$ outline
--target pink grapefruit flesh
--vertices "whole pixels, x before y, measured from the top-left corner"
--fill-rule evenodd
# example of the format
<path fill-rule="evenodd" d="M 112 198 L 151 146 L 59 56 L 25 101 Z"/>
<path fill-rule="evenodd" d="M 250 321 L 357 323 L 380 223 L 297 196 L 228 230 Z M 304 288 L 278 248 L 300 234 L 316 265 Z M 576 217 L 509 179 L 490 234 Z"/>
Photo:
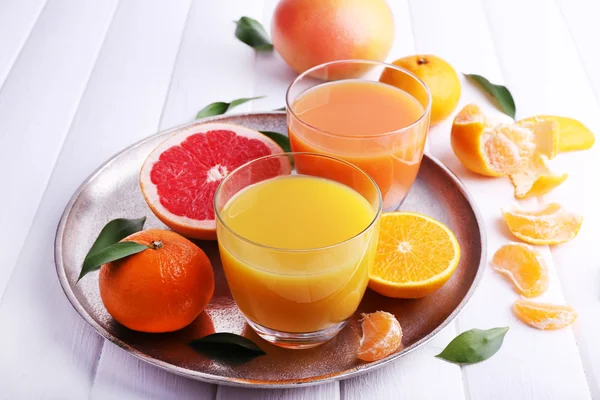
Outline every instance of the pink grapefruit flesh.
<path fill-rule="evenodd" d="M 216 227 L 213 200 L 217 187 L 224 178 L 235 169 L 249 161 L 272 154 L 284 152 L 274 141 L 259 132 L 237 125 L 222 123 L 208 123 L 186 128 L 176 133 L 156 147 L 143 164 L 140 175 L 140 185 L 145 199 L 154 214 L 166 225 L 173 230 L 185 236 L 198 239 L 212 240 L 216 239 Z M 276 176 L 282 167 L 278 159 L 274 159 L 271 171 L 262 171 L 269 176 Z"/>

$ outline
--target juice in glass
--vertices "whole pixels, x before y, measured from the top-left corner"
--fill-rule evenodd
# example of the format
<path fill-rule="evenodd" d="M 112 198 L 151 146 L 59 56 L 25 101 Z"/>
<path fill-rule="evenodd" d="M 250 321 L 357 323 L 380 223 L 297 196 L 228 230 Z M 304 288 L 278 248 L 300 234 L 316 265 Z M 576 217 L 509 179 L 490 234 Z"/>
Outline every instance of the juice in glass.
<path fill-rule="evenodd" d="M 349 161 L 367 172 L 377 183 L 382 193 L 384 210 L 389 211 L 397 209 L 407 194 L 415 179 L 420 165 L 429 124 L 429 94 L 426 86 L 410 73 L 393 66 L 369 61 L 339 61 L 316 67 L 297 78 L 288 91 L 288 120 L 289 134 L 293 151 L 305 151 L 331 155 Z M 373 63 L 370 75 L 356 79 L 327 81 L 327 69 L 342 63 Z M 421 95 L 415 97 L 400 89 L 377 80 L 384 68 L 397 68 L 396 73 L 406 73 L 408 79 L 415 79 L 415 91 L 423 90 Z"/>
<path fill-rule="evenodd" d="M 358 307 L 368 284 L 368 270 L 374 260 L 378 230 L 377 220 L 380 210 L 379 194 L 373 190 L 362 193 L 345 184 L 319 176 L 298 174 L 284 174 L 255 182 L 248 178 L 251 174 L 237 171 L 249 184 L 230 183 L 234 190 L 225 188 L 229 195 L 228 199 L 216 200 L 218 216 L 217 232 L 222 263 L 231 292 L 239 308 L 253 328 L 266 339 L 285 347 L 302 348 L 317 345 L 333 337 Z M 304 155 L 294 156 L 296 162 L 302 162 L 314 156 Z M 361 172 L 363 180 L 371 182 L 372 188 L 376 188 L 374 182 Z M 236 170 L 227 179 L 236 180 Z M 368 186 L 363 181 L 359 190 L 363 190 Z M 346 168 L 357 168 L 343 162 Z"/>

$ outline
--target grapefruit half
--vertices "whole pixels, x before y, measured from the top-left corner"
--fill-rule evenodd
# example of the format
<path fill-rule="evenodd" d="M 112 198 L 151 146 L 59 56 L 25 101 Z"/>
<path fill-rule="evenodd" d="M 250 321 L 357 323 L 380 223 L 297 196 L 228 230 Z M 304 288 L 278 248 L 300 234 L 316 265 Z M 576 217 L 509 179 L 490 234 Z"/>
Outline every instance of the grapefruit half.
<path fill-rule="evenodd" d="M 155 215 L 166 225 L 174 231 L 190 238 L 212 240 L 216 240 L 216 226 L 213 199 L 218 185 L 232 171 L 245 163 L 260 157 L 285 152 L 273 140 L 257 131 L 241 126 L 223 123 L 208 123 L 184 129 L 170 137 L 156 147 L 144 162 L 140 175 L 140 184 L 145 200 Z M 273 177 L 279 175 L 282 168 L 290 169 L 290 165 L 285 165 L 274 159 L 277 165 L 264 173 Z"/>

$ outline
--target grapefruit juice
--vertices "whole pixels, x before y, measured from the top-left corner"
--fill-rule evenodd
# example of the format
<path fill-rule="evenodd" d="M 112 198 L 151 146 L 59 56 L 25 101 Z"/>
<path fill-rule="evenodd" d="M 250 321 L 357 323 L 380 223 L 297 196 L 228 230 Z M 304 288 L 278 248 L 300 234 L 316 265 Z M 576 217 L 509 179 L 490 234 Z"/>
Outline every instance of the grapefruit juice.
<path fill-rule="evenodd" d="M 316 84 L 304 90 L 295 89 L 294 85 L 305 86 L 298 83 L 304 79 L 301 75 L 292 85 L 288 93 L 288 127 L 292 150 L 298 152 L 313 152 L 330 155 L 351 162 L 366 172 L 376 181 L 383 196 L 383 206 L 385 211 L 395 210 L 406 196 L 417 175 L 422 156 L 429 123 L 429 116 L 426 98 L 421 102 L 406 92 L 390 85 L 367 79 L 348 79 Z"/>
<path fill-rule="evenodd" d="M 377 218 L 379 210 L 363 196 L 349 186 L 331 180 L 313 176 L 287 175 L 259 182 L 245 188 L 230 198 L 219 214 L 221 218 L 217 225 L 221 258 L 230 289 L 238 307 L 251 322 L 272 330 L 291 333 L 317 332 L 341 323 L 348 319 L 358 307 L 368 283 L 368 270 L 374 259 L 378 229 Z"/>

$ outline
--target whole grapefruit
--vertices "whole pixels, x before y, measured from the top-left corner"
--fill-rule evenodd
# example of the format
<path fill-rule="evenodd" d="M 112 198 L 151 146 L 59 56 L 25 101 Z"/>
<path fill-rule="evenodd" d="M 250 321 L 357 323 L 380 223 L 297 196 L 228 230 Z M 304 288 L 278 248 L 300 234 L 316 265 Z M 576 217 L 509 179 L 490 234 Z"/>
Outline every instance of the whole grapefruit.
<path fill-rule="evenodd" d="M 197 318 L 210 301 L 214 291 L 214 276 L 211 264 L 205 253 L 191 241 L 171 231 L 153 229 L 135 233 L 121 240 L 134 242 L 150 246 L 147 250 L 103 265 L 100 270 L 99 285 L 101 298 L 109 314 L 121 324 L 133 330 L 152 333 L 176 331 L 188 325 Z"/>
<path fill-rule="evenodd" d="M 331 61 L 353 59 L 361 59 L 383 61 L 391 49 L 394 37 L 394 23 L 391 11 L 385 0 L 281 0 L 276 7 L 272 22 L 271 31 L 274 47 L 289 66 L 297 72 L 301 73 L 314 66 Z M 336 79 L 353 76 L 354 72 L 349 65 L 346 69 L 341 68 L 329 74 L 329 78 Z"/>

